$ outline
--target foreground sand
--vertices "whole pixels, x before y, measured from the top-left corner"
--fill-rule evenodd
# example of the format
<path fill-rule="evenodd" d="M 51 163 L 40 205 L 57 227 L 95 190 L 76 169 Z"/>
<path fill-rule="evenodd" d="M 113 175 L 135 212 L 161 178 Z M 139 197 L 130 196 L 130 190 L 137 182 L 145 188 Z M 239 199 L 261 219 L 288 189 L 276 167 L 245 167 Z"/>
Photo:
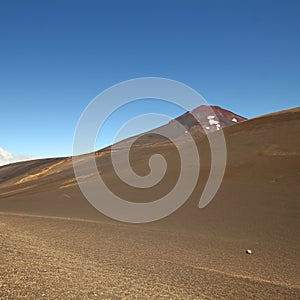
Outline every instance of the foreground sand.
<path fill-rule="evenodd" d="M 217 240 L 203 235 L 189 233 L 182 231 L 159 230 L 154 226 L 133 226 L 111 222 L 49 217 L 28 216 L 1 214 L 0 233 L 0 260 L 0 299 L 97 299 L 102 298 L 117 299 L 125 297 L 129 298 L 192 299 L 240 298 L 261 299 L 296 299 L 300 297 L 300 286 L 291 283 L 286 276 L 296 271 L 282 265 L 282 278 L 270 279 L 272 272 L 277 272 L 278 261 L 265 263 L 266 254 L 259 253 L 248 256 L 244 252 L 240 241 Z M 260 268 L 264 264 L 267 270 Z"/>

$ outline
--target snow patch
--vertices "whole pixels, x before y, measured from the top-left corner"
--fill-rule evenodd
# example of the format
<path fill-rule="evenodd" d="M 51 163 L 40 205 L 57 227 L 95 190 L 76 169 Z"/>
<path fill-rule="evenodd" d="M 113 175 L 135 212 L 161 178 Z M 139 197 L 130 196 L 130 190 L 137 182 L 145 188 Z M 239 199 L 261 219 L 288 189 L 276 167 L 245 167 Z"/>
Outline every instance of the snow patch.
<path fill-rule="evenodd" d="M 232 122 L 235 122 L 236 124 L 237 120 L 236 118 L 232 118 Z"/>
<path fill-rule="evenodd" d="M 213 119 L 209 119 L 209 124 L 212 125 L 218 125 L 219 123 L 219 121 Z"/>
<path fill-rule="evenodd" d="M 219 123 L 219 121 L 215 120 L 215 117 L 217 116 L 212 115 L 208 115 L 210 116 L 207 116 L 208 121 L 210 126 L 215 125 L 216 125 L 216 129 L 219 130 L 221 126 Z M 211 129 L 210 127 L 206 127 L 206 129 Z"/>

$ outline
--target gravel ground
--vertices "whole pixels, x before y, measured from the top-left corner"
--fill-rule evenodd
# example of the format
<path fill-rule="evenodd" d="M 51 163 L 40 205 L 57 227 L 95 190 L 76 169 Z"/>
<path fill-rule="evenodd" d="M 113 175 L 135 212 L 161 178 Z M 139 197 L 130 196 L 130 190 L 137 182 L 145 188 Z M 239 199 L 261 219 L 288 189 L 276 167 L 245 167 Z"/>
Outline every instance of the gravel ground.
<path fill-rule="evenodd" d="M 0 299 L 217 299 L 300 299 L 300 286 L 288 279 L 290 274 L 297 274 L 297 270 L 290 267 L 269 264 L 264 257 L 245 255 L 238 241 L 234 244 L 221 239 L 210 239 L 202 236 L 158 229 L 154 227 L 135 226 L 112 222 L 104 222 L 54 217 L 25 216 L 0 213 Z M 275 281 L 272 272 L 272 267 L 281 269 L 285 275 Z"/>

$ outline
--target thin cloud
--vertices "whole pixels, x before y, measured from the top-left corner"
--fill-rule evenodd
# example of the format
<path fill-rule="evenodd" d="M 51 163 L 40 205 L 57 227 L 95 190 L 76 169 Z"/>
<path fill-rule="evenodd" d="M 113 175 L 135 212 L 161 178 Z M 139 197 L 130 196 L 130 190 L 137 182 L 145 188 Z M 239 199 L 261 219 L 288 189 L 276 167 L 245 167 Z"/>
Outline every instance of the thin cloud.
<path fill-rule="evenodd" d="M 33 158 L 27 155 L 14 155 L 10 152 L 0 147 L 0 166 L 8 164 L 15 162 L 27 160 L 28 160 Z"/>

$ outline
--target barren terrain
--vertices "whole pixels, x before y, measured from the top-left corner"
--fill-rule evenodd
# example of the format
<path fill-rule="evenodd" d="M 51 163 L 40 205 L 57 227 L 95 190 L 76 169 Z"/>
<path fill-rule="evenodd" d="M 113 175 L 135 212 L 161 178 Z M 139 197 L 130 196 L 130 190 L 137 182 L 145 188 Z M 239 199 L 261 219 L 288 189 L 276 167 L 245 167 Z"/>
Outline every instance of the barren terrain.
<path fill-rule="evenodd" d="M 19 163 L 0 167 L 0 299 L 117 299 L 121 298 L 184 299 L 295 299 L 300 298 L 299 270 L 300 230 L 300 197 L 300 108 L 269 115 L 235 124 L 224 129 L 228 151 L 228 161 L 224 180 L 214 200 L 202 210 L 197 207 L 200 195 L 209 171 L 210 160 L 208 143 L 205 138 L 195 138 L 201 155 L 201 175 L 197 186 L 190 198 L 180 209 L 165 219 L 149 224 L 135 225 L 122 223 L 109 219 L 94 209 L 82 195 L 74 178 L 71 158 L 58 158 Z M 169 142 L 154 140 L 150 138 L 133 148 L 132 164 L 137 173 L 144 174 L 149 156 L 157 151 L 165 156 L 170 167 L 162 184 L 150 190 L 133 190 L 118 180 L 111 167 L 109 147 L 97 153 L 97 161 L 108 187 L 131 201 L 148 201 L 169 191 L 178 176 L 177 152 Z M 246 255 L 246 249 L 251 249 L 254 254 Z"/>

